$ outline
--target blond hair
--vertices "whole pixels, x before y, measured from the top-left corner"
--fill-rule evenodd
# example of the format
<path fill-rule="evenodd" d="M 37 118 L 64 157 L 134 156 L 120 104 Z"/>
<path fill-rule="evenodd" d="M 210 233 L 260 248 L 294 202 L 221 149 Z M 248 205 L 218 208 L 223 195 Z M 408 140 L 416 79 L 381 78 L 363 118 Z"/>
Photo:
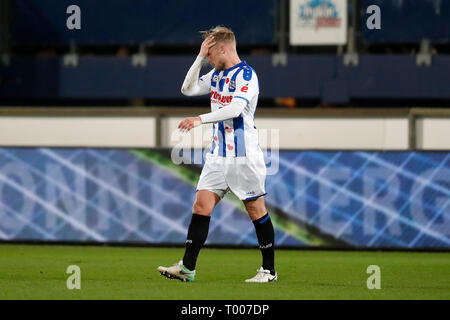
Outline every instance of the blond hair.
<path fill-rule="evenodd" d="M 206 38 L 209 36 L 213 36 L 214 40 L 217 42 L 230 42 L 234 44 L 234 47 L 236 43 L 236 39 L 234 34 L 232 30 L 222 25 L 221 25 L 214 27 L 206 31 L 200 31 L 204 40 Z"/>

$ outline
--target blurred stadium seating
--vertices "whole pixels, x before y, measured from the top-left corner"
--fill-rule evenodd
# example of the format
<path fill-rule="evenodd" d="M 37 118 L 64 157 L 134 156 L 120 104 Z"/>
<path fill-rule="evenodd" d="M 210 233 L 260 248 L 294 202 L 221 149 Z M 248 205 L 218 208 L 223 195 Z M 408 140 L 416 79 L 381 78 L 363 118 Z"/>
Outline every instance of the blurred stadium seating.
<path fill-rule="evenodd" d="M 111 0 L 91 1 L 87 0 L 75 1 L 64 0 L 55 2 L 51 0 L 19 0 L 14 2 L 14 14 L 13 37 L 18 45 L 68 45 L 73 42 L 78 45 L 93 45 L 97 46 L 120 45 L 134 45 L 145 44 L 158 46 L 163 45 L 174 45 L 179 46 L 197 44 L 201 43 L 198 31 L 215 25 L 218 21 L 225 25 L 233 25 L 239 36 L 239 43 L 244 45 L 249 44 L 270 44 L 274 42 L 273 16 L 274 2 L 269 0 L 229 1 L 222 4 L 219 11 L 210 1 L 203 0 L 194 2 L 178 1 L 170 1 L 166 2 L 133 0 L 126 1 L 120 0 Z M 66 24 L 66 8 L 74 3 L 82 9 L 83 19 L 83 25 L 79 32 L 73 32 L 69 29 L 58 27 Z"/>
<path fill-rule="evenodd" d="M 395 0 L 391 1 L 375 0 L 362 0 L 363 8 L 372 5 L 378 5 L 382 8 L 383 20 L 383 28 L 377 32 L 371 32 L 366 28 L 362 28 L 364 42 L 372 43 L 419 43 L 424 39 L 428 39 L 435 43 L 441 43 L 448 44 L 450 37 L 450 4 L 448 1 L 430 0 Z"/>
<path fill-rule="evenodd" d="M 450 72 L 449 44 L 450 34 L 450 5 L 445 1 L 424 0 L 390 1 L 349 0 L 349 28 L 355 30 L 346 46 L 321 46 L 303 47 L 286 45 L 289 1 L 228 1 L 218 10 L 207 1 L 186 2 L 173 0 L 166 2 L 113 0 L 87 1 L 18 0 L 10 2 L 8 26 L 2 30 L 11 30 L 8 48 L 3 48 L 3 55 L 9 58 L 0 64 L 1 80 L 0 97 L 11 105 L 50 105 L 70 104 L 74 99 L 78 104 L 129 105 L 129 99 L 141 99 L 143 105 L 184 105 L 193 101 L 184 99 L 179 90 L 186 69 L 197 52 L 201 39 L 198 32 L 220 23 L 231 27 L 236 32 L 242 57 L 257 69 L 261 79 L 260 107 L 274 106 L 276 97 L 294 97 L 300 106 L 317 106 L 325 104 L 344 106 L 401 106 L 449 106 L 450 96 L 446 81 Z M 82 7 L 82 30 L 70 30 L 65 27 L 67 16 L 66 9 L 71 3 Z M 364 9 L 374 3 L 382 8 L 382 29 L 374 31 L 367 28 L 365 23 L 368 16 Z M 346 62 L 345 55 L 353 49 L 358 56 L 358 64 Z M 419 64 L 420 49 L 432 59 L 429 65 Z M 276 63 L 276 54 L 287 54 L 287 66 Z M 199 105 L 206 106 L 204 100 L 193 100 Z M 143 53 L 144 61 L 135 56 Z"/>

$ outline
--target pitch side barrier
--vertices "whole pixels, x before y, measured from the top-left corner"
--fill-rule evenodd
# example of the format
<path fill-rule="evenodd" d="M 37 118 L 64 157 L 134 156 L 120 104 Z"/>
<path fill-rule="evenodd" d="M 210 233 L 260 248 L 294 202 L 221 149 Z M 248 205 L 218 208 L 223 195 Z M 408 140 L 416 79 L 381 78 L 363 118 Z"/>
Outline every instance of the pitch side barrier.
<path fill-rule="evenodd" d="M 264 148 L 277 147 L 281 149 L 298 149 L 351 150 L 355 149 L 378 150 L 450 150 L 450 140 L 445 138 L 450 135 L 450 110 L 431 108 L 400 108 L 371 109 L 358 108 L 356 109 L 257 109 L 255 121 L 260 131 L 260 145 Z M 206 125 L 196 129 L 186 138 L 176 134 L 178 122 L 185 117 L 209 112 L 209 108 L 143 107 L 115 108 L 36 108 L 0 108 L 0 145 L 9 146 L 38 146 L 153 147 L 173 147 L 177 145 L 205 148 L 210 141 L 210 126 Z"/>

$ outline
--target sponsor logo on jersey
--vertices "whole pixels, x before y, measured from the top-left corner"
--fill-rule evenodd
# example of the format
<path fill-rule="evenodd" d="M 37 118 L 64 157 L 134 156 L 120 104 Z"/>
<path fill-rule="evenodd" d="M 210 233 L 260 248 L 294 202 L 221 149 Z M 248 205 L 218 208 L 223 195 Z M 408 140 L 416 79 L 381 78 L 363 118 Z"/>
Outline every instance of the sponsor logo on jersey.
<path fill-rule="evenodd" d="M 227 105 L 231 103 L 233 96 L 230 95 L 230 96 L 221 95 L 220 93 L 213 91 L 211 91 L 211 102 L 216 103 L 223 105 Z"/>
<path fill-rule="evenodd" d="M 246 93 L 248 90 L 248 86 L 246 86 L 248 85 L 244 86 L 241 88 L 241 92 L 242 92 Z"/>

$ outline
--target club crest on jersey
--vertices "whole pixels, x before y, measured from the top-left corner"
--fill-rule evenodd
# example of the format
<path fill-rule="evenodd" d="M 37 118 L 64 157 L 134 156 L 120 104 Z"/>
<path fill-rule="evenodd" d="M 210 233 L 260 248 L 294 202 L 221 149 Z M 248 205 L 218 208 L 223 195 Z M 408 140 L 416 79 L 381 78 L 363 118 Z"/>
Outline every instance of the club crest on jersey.
<path fill-rule="evenodd" d="M 236 87 L 236 79 L 235 81 L 234 79 L 230 81 L 229 88 L 229 92 L 235 91 Z"/>

